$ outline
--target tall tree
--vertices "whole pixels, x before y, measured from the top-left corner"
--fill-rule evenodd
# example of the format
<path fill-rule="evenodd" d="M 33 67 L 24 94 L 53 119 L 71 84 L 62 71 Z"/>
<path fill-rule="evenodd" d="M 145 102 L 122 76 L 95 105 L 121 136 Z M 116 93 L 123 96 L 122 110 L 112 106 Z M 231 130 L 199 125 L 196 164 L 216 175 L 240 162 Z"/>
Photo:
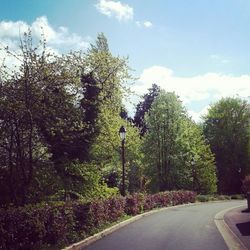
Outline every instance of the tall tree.
<path fill-rule="evenodd" d="M 250 171 L 249 153 L 250 127 L 250 105 L 246 101 L 239 98 L 224 98 L 211 106 L 206 117 L 204 117 L 204 133 L 211 146 L 212 151 L 215 155 L 218 175 L 218 184 L 219 192 L 224 193 L 241 193 L 241 181 Z"/>
<path fill-rule="evenodd" d="M 144 145 L 145 155 L 149 164 L 149 174 L 153 177 L 151 182 L 156 184 L 156 188 L 161 191 L 174 188 L 174 173 L 175 169 L 174 162 L 177 152 L 177 146 L 176 142 L 180 128 L 180 123 L 184 116 L 185 112 L 182 106 L 180 101 L 174 93 L 167 93 L 162 90 L 158 96 L 154 101 L 149 111 L 146 116 L 146 125 L 149 129 L 145 136 L 145 143 Z"/>
<path fill-rule="evenodd" d="M 99 113 L 94 126 L 99 127 L 99 133 L 91 148 L 91 156 L 97 166 L 98 165 L 104 178 L 109 185 L 119 187 L 120 183 L 121 170 L 120 147 L 120 141 L 118 131 L 121 125 L 125 125 L 128 132 L 128 139 L 126 143 L 126 170 L 129 174 L 132 165 L 139 170 L 141 166 L 139 158 L 136 162 L 136 157 L 139 153 L 139 138 L 137 138 L 137 129 L 132 127 L 129 122 L 126 121 L 127 115 L 123 106 L 123 94 L 127 92 L 124 83 L 131 79 L 129 73 L 129 69 L 127 65 L 127 59 L 118 57 L 114 57 L 108 49 L 107 40 L 103 34 L 99 34 L 98 36 L 96 45 L 91 47 L 87 58 L 89 63 L 89 69 L 93 69 L 92 74 L 100 89 L 99 102 L 100 102 Z M 140 186 L 137 182 L 136 186 Z M 137 180 L 139 178 L 137 174 Z"/>
<path fill-rule="evenodd" d="M 134 119 L 134 123 L 140 130 L 140 135 L 142 136 L 146 133 L 147 129 L 145 121 L 145 115 L 149 110 L 155 98 L 159 95 L 160 89 L 161 88 L 157 85 L 155 84 L 154 83 L 150 89 L 148 89 L 148 93 L 143 96 L 143 101 L 140 101 L 137 105 L 135 114 Z"/>
<path fill-rule="evenodd" d="M 181 102 L 177 96 L 173 93 L 167 93 L 162 90 L 153 103 L 151 108 L 146 116 L 146 124 L 149 129 L 144 138 L 144 145 L 145 163 L 147 167 L 147 173 L 150 179 L 151 188 L 153 191 L 175 189 L 191 189 L 201 193 L 214 193 L 216 190 L 216 174 L 214 162 L 214 158 L 208 145 L 206 145 L 204 137 L 198 126 L 189 119 Z"/>
<path fill-rule="evenodd" d="M 199 193 L 206 194 L 211 193 L 215 193 L 217 190 L 217 181 L 215 161 L 214 156 L 211 151 L 210 146 L 206 141 L 201 128 L 191 120 L 188 117 L 182 120 L 180 128 L 180 133 L 177 140 L 179 145 L 178 149 L 179 153 L 179 157 L 176 159 L 175 164 L 177 170 L 175 179 L 177 184 L 177 189 L 186 189 L 193 190 Z"/>
<path fill-rule="evenodd" d="M 89 152 L 92 145 L 99 133 L 99 121 L 103 109 L 110 109 L 118 114 L 121 106 L 122 86 L 128 74 L 126 59 L 115 57 L 110 54 L 104 35 L 99 36 L 95 47 L 83 54 L 79 52 L 73 52 L 67 55 L 55 56 L 46 52 L 46 46 L 42 43 L 42 52 L 33 45 L 31 33 L 26 33 L 21 44 L 22 54 L 20 58 L 21 66 L 19 70 L 4 78 L 4 72 L 1 70 L 0 113 L 0 168 L 2 181 L 0 193 L 2 197 L 6 197 L 6 203 L 24 204 L 31 201 L 31 189 L 35 196 L 37 186 L 41 191 L 42 177 L 50 175 L 59 176 L 64 190 L 73 188 L 72 183 L 84 184 L 86 180 L 79 169 L 82 163 L 90 161 Z"/>

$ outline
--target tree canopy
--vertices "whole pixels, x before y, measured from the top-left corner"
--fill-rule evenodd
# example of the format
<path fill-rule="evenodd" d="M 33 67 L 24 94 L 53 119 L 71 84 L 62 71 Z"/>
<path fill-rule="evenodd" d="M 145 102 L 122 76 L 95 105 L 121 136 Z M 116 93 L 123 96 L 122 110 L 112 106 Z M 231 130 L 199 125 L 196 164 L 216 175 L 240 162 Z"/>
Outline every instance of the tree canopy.
<path fill-rule="evenodd" d="M 146 116 L 146 124 L 149 129 L 145 136 L 144 144 L 145 162 L 147 165 L 148 176 L 150 176 L 150 182 L 153 188 L 161 191 L 166 190 L 186 188 L 192 189 L 198 192 L 207 193 L 214 193 L 216 190 L 216 177 L 214 159 L 209 147 L 205 142 L 204 138 L 200 129 L 189 119 L 181 102 L 177 96 L 173 93 L 166 92 L 162 90 L 152 104 L 151 108 Z"/>
<path fill-rule="evenodd" d="M 241 180 L 250 172 L 249 162 L 250 148 L 249 103 L 239 98 L 225 98 L 211 106 L 202 126 L 198 126 L 187 114 L 185 107 L 175 93 L 167 92 L 154 83 L 136 107 L 136 111 L 133 119 L 127 117 L 131 110 L 126 110 L 123 96 L 129 96 L 127 82 L 132 80 L 127 58 L 115 56 L 110 51 L 107 39 L 103 33 L 98 34 L 96 42 L 85 52 L 77 51 L 57 56 L 46 49 L 46 43 L 42 40 L 38 46 L 34 46 L 31 32 L 27 32 L 20 40 L 21 55 L 9 52 L 19 60 L 21 68 L 12 71 L 2 65 L 0 74 L 0 206 L 22 205 L 44 201 L 56 201 L 68 198 L 87 200 L 100 198 L 119 194 L 122 173 L 121 154 L 121 140 L 118 133 L 120 127 L 125 126 L 128 133 L 125 142 L 125 157 L 126 193 L 153 192 L 177 189 L 187 189 L 202 193 L 215 193 L 217 189 L 217 175 L 219 193 L 240 193 Z"/>
<path fill-rule="evenodd" d="M 250 105 L 245 100 L 238 98 L 229 98 L 224 98 L 212 105 L 208 111 L 208 113 L 204 118 L 204 132 L 209 143 L 210 143 L 212 151 L 215 155 L 218 177 L 218 188 L 221 193 L 241 193 L 241 181 L 250 171 L 250 158 L 249 160 L 250 152 L 249 144 L 250 136 Z"/>

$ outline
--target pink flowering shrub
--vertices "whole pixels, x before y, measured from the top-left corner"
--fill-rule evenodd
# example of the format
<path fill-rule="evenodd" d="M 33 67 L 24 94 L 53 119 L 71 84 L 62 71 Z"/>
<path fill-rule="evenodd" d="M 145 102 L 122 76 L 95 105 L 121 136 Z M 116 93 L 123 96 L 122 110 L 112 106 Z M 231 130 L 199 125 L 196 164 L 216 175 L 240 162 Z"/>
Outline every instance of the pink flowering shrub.
<path fill-rule="evenodd" d="M 53 247 L 59 248 L 77 241 L 91 234 L 93 230 L 106 224 L 117 220 L 125 215 L 134 215 L 157 208 L 186 203 L 195 201 L 196 193 L 189 191 L 168 191 L 155 194 L 147 194 L 137 193 L 123 197 L 114 197 L 104 200 L 93 201 L 88 203 L 77 202 L 73 202 L 69 204 L 61 203 L 32 205 L 16 208 L 0 209 L 0 249 L 7 250 L 21 249 L 19 250 L 39 249 Z"/>

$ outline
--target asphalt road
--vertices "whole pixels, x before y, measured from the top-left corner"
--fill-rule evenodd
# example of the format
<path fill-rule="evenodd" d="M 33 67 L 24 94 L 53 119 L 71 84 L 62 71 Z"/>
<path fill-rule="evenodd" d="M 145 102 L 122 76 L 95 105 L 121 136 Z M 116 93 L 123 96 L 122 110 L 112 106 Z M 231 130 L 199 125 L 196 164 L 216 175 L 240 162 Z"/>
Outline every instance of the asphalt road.
<path fill-rule="evenodd" d="M 165 249 L 170 250 L 182 250 L 186 249 L 193 250 L 221 250 L 228 249 L 214 222 L 214 215 L 227 208 L 233 207 L 244 204 L 244 201 L 228 201 L 226 202 L 196 204 L 198 205 L 175 208 L 175 207 L 156 213 L 138 220 L 122 228 L 86 247 L 85 249 L 92 250 L 161 250 Z"/>

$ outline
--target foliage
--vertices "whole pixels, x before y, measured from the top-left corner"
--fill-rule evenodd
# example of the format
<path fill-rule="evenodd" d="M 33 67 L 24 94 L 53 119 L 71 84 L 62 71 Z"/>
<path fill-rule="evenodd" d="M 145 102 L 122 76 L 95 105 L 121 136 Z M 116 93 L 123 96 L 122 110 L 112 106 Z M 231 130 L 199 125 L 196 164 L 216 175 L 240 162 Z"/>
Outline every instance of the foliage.
<path fill-rule="evenodd" d="M 78 202 L 68 203 L 42 204 L 34 206 L 28 206 L 17 208 L 0 209 L 0 245 L 2 250 L 23 249 L 41 249 L 53 247 L 61 248 L 85 237 L 92 233 L 95 229 L 104 225 L 109 222 L 113 222 L 124 216 L 125 213 L 135 215 L 154 208 L 180 204 L 190 202 L 194 202 L 196 193 L 188 191 L 175 191 L 171 192 L 166 192 L 153 195 L 141 194 L 136 194 L 126 197 L 115 197 L 107 199 L 103 199 L 86 203 Z"/>
<path fill-rule="evenodd" d="M 147 128 L 145 120 L 145 115 L 150 109 L 153 102 L 160 92 L 160 87 L 157 85 L 155 84 L 154 83 L 150 89 L 148 89 L 148 93 L 143 96 L 143 101 L 141 101 L 137 104 L 136 109 L 136 110 L 133 121 L 136 127 L 137 126 L 140 130 L 140 135 L 142 136 L 147 132 Z"/>
<path fill-rule="evenodd" d="M 203 134 L 201 128 L 189 119 L 183 119 L 180 126 L 180 133 L 178 139 L 179 145 L 180 155 L 176 162 L 176 167 L 178 171 L 175 178 L 177 182 L 181 183 L 181 188 L 188 189 L 191 189 L 199 193 L 206 194 L 215 193 L 217 190 L 217 183 L 216 171 L 215 167 L 214 156 L 211 151 L 210 146 L 206 142 Z M 178 185 L 177 188 L 180 188 Z"/>
<path fill-rule="evenodd" d="M 148 162 L 148 174 L 152 177 L 151 182 L 152 184 L 156 183 L 156 190 L 165 191 L 163 190 L 174 189 L 174 172 L 175 170 L 174 161 L 177 151 L 177 146 L 178 146 L 176 142 L 178 135 L 180 127 L 179 125 L 181 120 L 184 115 L 184 110 L 179 99 L 178 99 L 174 93 L 166 93 L 165 91 L 161 91 L 160 93 L 153 103 L 150 110 L 146 116 L 146 122 L 149 132 L 145 135 L 144 146 L 144 152 L 148 159 L 145 159 L 145 163 Z"/>
<path fill-rule="evenodd" d="M 221 193 L 241 193 L 241 181 L 250 171 L 250 165 L 249 154 L 250 150 L 249 146 L 250 136 L 250 106 L 246 101 L 239 98 L 224 98 L 211 106 L 207 114 L 204 118 L 204 132 L 207 139 L 211 146 L 211 150 L 215 155 L 218 177 L 218 191 Z"/>
<path fill-rule="evenodd" d="M 88 201 L 93 199 L 108 198 L 114 196 L 118 194 L 118 189 L 114 187 L 115 188 L 110 188 L 103 182 L 102 177 L 99 173 L 98 168 L 94 163 L 88 163 L 72 162 L 67 164 L 66 171 L 67 169 L 67 175 L 71 177 L 65 178 L 64 185 L 65 191 L 61 192 L 61 191 L 57 192 L 54 196 L 49 197 L 49 200 L 63 200 L 67 197 L 64 196 L 67 195 L 73 200 L 77 200 Z"/>
<path fill-rule="evenodd" d="M 243 194 L 233 194 L 235 195 L 231 195 L 231 199 L 234 200 L 241 200 L 245 198 Z"/>
<path fill-rule="evenodd" d="M 249 193 L 250 191 L 250 175 L 246 176 L 242 182 L 242 189 L 245 193 Z"/>
<path fill-rule="evenodd" d="M 91 153 L 94 160 L 99 167 L 102 173 L 105 178 L 106 183 L 108 183 L 110 187 L 120 187 L 121 175 L 122 175 L 121 166 L 121 140 L 118 132 L 120 127 L 124 125 L 126 129 L 125 154 L 126 161 L 125 164 L 126 177 L 127 183 L 126 182 L 127 187 L 131 192 L 136 191 L 142 189 L 142 179 L 143 173 L 142 164 L 141 141 L 139 134 L 138 129 L 132 126 L 129 122 L 124 120 L 116 113 L 110 109 L 103 109 L 100 115 L 99 119 L 100 129 L 100 133 L 92 147 Z"/>
<path fill-rule="evenodd" d="M 149 186 L 150 190 L 154 192 L 158 190 L 185 189 L 191 189 L 200 193 L 214 193 L 216 190 L 216 176 L 213 156 L 208 145 L 206 145 L 204 137 L 198 126 L 189 119 L 178 97 L 173 93 L 168 93 L 161 91 L 152 104 L 151 108 L 146 116 L 146 123 L 149 129 L 144 138 L 144 148 L 146 170 L 150 180 Z"/>
<path fill-rule="evenodd" d="M 240 200 L 244 199 L 244 196 L 241 194 L 236 194 L 234 195 L 230 195 L 232 196 L 226 195 L 197 195 L 196 197 L 196 201 L 201 202 L 217 201 L 226 200 L 231 200 L 229 199 L 236 200 Z"/>
<path fill-rule="evenodd" d="M 72 210 L 64 204 L 56 204 L 53 206 L 49 206 L 45 205 L 41 206 L 28 206 L 21 208 L 10 208 L 7 210 L 0 209 L 1 227 L 0 241 L 1 249 L 41 249 L 42 245 L 54 245 L 59 243 L 65 245 L 75 240 L 75 236 L 73 232 L 74 228 L 74 216 Z"/>
<path fill-rule="evenodd" d="M 30 31 L 21 40 L 21 55 L 15 55 L 21 62 L 20 70 L 10 73 L 4 66 L 1 71 L 0 82 L 0 163 L 1 182 L 0 186 L 1 204 L 8 204 L 12 203 L 19 205 L 38 202 L 63 190 L 67 192 L 77 192 L 83 196 L 89 191 L 97 188 L 96 183 L 100 183 L 100 192 L 107 188 L 98 179 L 99 170 L 90 162 L 90 149 L 99 134 L 99 124 L 101 110 L 110 109 L 119 113 L 121 107 L 122 95 L 124 91 L 123 84 L 129 77 L 128 73 L 127 60 L 112 56 L 108 49 L 107 40 L 103 34 L 98 35 L 97 42 L 84 54 L 80 52 L 72 52 L 66 55 L 57 56 L 47 52 L 45 42 L 41 41 L 40 47 L 34 47 Z M 95 178 L 94 171 L 98 171 Z M 93 166 L 93 171 L 89 169 Z"/>

